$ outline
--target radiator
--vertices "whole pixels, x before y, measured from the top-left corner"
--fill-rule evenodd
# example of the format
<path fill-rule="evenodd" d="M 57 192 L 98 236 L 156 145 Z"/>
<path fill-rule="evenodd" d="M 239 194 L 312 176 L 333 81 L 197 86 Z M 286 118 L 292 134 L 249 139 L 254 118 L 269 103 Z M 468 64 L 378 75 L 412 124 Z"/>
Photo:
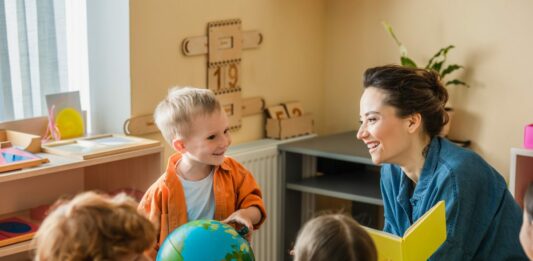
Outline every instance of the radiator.
<path fill-rule="evenodd" d="M 252 247 L 257 261 L 264 261 L 277 260 L 277 256 L 280 246 L 280 234 L 281 226 L 280 222 L 281 216 L 280 209 L 281 211 L 281 180 L 279 168 L 279 156 L 277 148 L 279 141 L 269 140 L 261 140 L 259 141 L 238 145 L 230 149 L 227 155 L 232 157 L 245 166 L 253 175 L 261 189 L 267 213 L 267 218 L 265 222 L 258 231 L 253 232 Z"/>
<path fill-rule="evenodd" d="M 232 157 L 245 166 L 253 175 L 261 189 L 267 213 L 267 218 L 265 222 L 258 231 L 253 232 L 252 247 L 255 256 L 255 260 L 260 261 L 282 260 L 283 256 L 281 242 L 282 235 L 281 230 L 281 207 L 282 199 L 280 155 L 276 147 L 280 144 L 315 137 L 315 134 L 295 138 L 282 141 L 278 140 L 264 139 L 234 146 L 228 150 L 227 155 Z"/>

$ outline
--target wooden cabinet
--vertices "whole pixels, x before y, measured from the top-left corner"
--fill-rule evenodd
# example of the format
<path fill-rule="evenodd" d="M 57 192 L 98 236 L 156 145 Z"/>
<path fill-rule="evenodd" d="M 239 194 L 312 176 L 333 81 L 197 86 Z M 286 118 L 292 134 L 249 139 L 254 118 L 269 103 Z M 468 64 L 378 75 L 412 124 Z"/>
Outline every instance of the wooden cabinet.
<path fill-rule="evenodd" d="M 352 202 L 351 214 L 357 219 L 360 210 L 369 211 L 365 217 L 365 221 L 359 222 L 364 225 L 382 229 L 383 221 L 383 205 L 380 189 L 380 167 L 373 164 L 365 144 L 356 139 L 356 131 L 314 138 L 291 143 L 283 144 L 278 147 L 281 152 L 282 162 L 283 211 L 282 215 L 283 249 L 286 253 L 291 249 L 298 231 L 305 222 L 314 215 L 313 203 L 315 194 L 337 199 L 344 199 Z M 290 260 L 289 256 L 285 254 L 285 260 Z"/>
<path fill-rule="evenodd" d="M 48 158 L 50 162 L 37 167 L 0 173 L 0 217 L 5 218 L 13 216 L 23 216 L 29 218 L 29 210 L 44 204 L 51 204 L 59 197 L 67 195 L 74 195 L 85 190 L 96 190 L 106 192 L 113 192 L 123 189 L 131 189 L 145 191 L 161 174 L 163 148 L 159 146 L 144 148 L 88 160 L 83 160 L 43 153 L 39 153 L 40 156 Z M 30 240 L 18 243 L 0 247 L 0 260 L 17 260 L 29 258 Z"/>
<path fill-rule="evenodd" d="M 523 198 L 526 190 L 529 183 L 533 181 L 533 150 L 518 148 L 511 148 L 510 181 L 509 185 L 509 189 L 517 202 L 523 209 Z"/>

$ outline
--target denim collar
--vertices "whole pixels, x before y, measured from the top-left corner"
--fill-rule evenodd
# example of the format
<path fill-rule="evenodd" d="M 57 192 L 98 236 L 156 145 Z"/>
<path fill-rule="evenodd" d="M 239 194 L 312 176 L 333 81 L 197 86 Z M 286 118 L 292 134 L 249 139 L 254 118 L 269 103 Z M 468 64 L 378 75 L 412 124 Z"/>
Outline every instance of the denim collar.
<path fill-rule="evenodd" d="M 430 143 L 427 155 L 418 181 L 411 196 L 409 191 L 412 185 L 412 181 L 402 170 L 401 172 L 399 193 L 396 199 L 398 203 L 402 208 L 406 215 L 412 218 L 413 210 L 413 206 L 426 194 L 425 192 L 431 184 L 437 166 L 441 145 L 441 141 L 439 137 L 434 137 Z"/>

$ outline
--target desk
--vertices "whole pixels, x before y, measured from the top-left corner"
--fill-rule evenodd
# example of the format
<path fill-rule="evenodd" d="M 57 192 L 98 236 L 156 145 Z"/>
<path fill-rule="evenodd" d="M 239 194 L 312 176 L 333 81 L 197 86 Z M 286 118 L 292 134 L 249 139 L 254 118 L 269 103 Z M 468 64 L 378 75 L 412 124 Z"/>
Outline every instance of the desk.
<path fill-rule="evenodd" d="M 372 163 L 367 147 L 364 143 L 356 139 L 356 131 L 352 131 L 343 133 L 313 138 L 305 140 L 283 144 L 278 147 L 281 153 L 283 205 L 282 223 L 283 245 L 284 251 L 291 249 L 298 231 L 305 221 L 313 215 L 305 207 L 306 197 L 310 195 L 320 195 L 349 200 L 354 202 L 367 204 L 382 209 L 383 202 L 381 198 L 379 167 Z M 381 220 L 375 222 L 376 226 L 382 225 L 383 217 L 376 217 Z M 290 260 L 289 256 L 285 254 L 285 259 Z"/>
<path fill-rule="evenodd" d="M 50 162 L 37 167 L 0 173 L 0 217 L 9 217 L 15 215 L 29 216 L 29 209 L 44 204 L 52 204 L 59 196 L 74 195 L 85 190 L 97 190 L 107 192 L 128 188 L 144 191 L 161 175 L 161 168 L 163 148 L 159 145 L 154 147 L 144 148 L 88 160 L 82 160 L 44 153 L 37 154 L 50 160 Z M 0 259 L 16 259 L 29 257 L 27 253 L 31 248 L 30 241 L 0 247 Z"/>

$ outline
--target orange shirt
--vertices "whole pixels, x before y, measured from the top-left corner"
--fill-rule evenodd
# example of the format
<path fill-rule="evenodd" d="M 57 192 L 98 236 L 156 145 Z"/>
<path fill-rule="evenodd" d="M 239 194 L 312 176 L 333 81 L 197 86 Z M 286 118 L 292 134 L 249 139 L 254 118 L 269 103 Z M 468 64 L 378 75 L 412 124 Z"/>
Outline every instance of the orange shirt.
<path fill-rule="evenodd" d="M 188 222 L 187 217 L 187 209 L 184 191 L 176 172 L 176 164 L 181 158 L 181 154 L 177 153 L 170 156 L 166 171 L 145 193 L 139 205 L 139 209 L 147 214 L 150 220 L 159 226 L 159 235 L 156 246 L 156 251 L 168 235 L 168 234 L 178 227 Z M 215 206 L 214 220 L 223 220 L 237 210 L 255 206 L 260 210 L 262 217 L 259 223 L 253 226 L 256 230 L 264 221 L 266 217 L 266 212 L 262 198 L 261 192 L 252 174 L 239 163 L 231 157 L 226 157 L 221 165 L 216 167 L 214 172 L 213 183 Z"/>

